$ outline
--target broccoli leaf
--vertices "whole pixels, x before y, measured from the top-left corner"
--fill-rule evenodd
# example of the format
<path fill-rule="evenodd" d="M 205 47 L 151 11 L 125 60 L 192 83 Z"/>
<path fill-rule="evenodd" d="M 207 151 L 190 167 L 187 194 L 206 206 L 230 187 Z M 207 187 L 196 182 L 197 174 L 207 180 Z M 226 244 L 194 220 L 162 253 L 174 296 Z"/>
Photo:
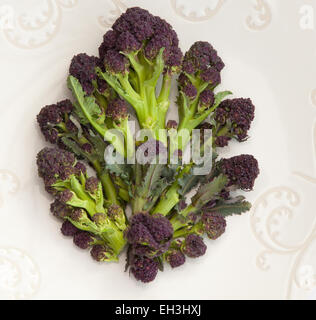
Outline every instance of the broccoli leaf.
<path fill-rule="evenodd" d="M 154 164 L 148 166 L 147 170 L 142 183 L 140 187 L 137 191 L 138 195 L 142 197 L 146 196 L 147 194 L 147 197 L 151 196 L 151 192 L 153 192 L 157 187 L 159 190 L 159 180 L 160 180 L 163 169 L 164 166 L 160 164 Z"/>
<path fill-rule="evenodd" d="M 216 212 L 220 214 L 225 217 L 227 216 L 236 215 L 240 215 L 250 210 L 251 208 L 251 203 L 250 203 L 246 201 L 243 201 L 239 202 L 231 204 L 223 202 L 219 204 L 212 208 L 212 211 Z"/>
<path fill-rule="evenodd" d="M 105 166 L 105 170 L 107 170 L 111 173 L 121 178 L 125 184 L 126 183 L 127 185 L 131 185 L 131 174 L 130 167 L 127 165 L 123 164 L 119 164 L 113 163 L 115 164 L 106 164 Z"/>
<path fill-rule="evenodd" d="M 188 193 L 196 187 L 203 177 L 204 176 L 195 175 L 194 176 L 192 172 L 193 170 L 191 169 L 189 174 L 184 175 L 183 177 L 178 179 L 178 182 L 180 187 L 178 191 L 178 193 L 182 196 L 183 196 Z"/>
<path fill-rule="evenodd" d="M 76 101 L 74 104 L 76 114 L 79 118 L 81 123 L 85 125 L 91 123 L 94 127 L 94 122 L 98 122 L 97 121 L 102 113 L 100 108 L 96 102 L 95 98 L 91 96 L 86 96 L 84 91 L 81 85 L 78 80 L 72 76 L 68 76 L 68 88 L 72 91 L 73 95 L 76 99 Z"/>
<path fill-rule="evenodd" d="M 212 200 L 223 190 L 226 185 L 228 180 L 226 176 L 222 174 L 221 174 L 217 177 L 216 177 L 210 182 L 201 186 L 198 190 L 196 194 L 192 199 L 192 203 L 194 207 L 198 209 L 202 208 L 205 204 Z"/>
<path fill-rule="evenodd" d="M 80 147 L 76 142 L 66 137 L 62 137 L 62 139 L 61 139 L 65 146 L 76 155 L 79 157 L 81 157 L 90 161 L 90 157 L 87 156 L 87 155 Z"/>

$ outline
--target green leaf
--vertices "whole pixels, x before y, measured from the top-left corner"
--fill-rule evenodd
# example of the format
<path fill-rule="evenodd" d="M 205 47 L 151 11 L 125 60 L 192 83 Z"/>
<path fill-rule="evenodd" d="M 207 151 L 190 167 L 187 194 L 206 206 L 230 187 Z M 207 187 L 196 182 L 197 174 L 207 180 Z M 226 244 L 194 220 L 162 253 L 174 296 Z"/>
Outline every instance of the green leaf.
<path fill-rule="evenodd" d="M 125 164 L 119 164 L 113 163 L 115 164 L 106 164 L 105 166 L 105 170 L 107 170 L 111 173 L 121 178 L 125 184 L 126 183 L 127 185 L 131 185 L 131 171 L 129 166 Z"/>
<path fill-rule="evenodd" d="M 161 178 L 161 174 L 163 170 L 164 166 L 165 165 L 157 164 L 151 164 L 153 165 L 148 165 L 148 167 L 140 188 L 136 190 L 138 195 L 144 198 L 150 197 L 151 196 L 151 192 L 153 192 L 158 185 L 159 181 Z"/>
<path fill-rule="evenodd" d="M 222 101 L 229 95 L 230 95 L 234 94 L 230 91 L 224 91 L 217 93 L 215 96 L 215 100 L 214 104 L 212 108 L 213 109 L 217 108 Z"/>
<path fill-rule="evenodd" d="M 242 202 L 232 203 L 234 204 L 221 203 L 212 208 L 211 211 L 217 212 L 218 213 L 225 217 L 233 215 L 240 215 L 250 210 L 252 205 L 249 202 L 245 201 L 240 201 Z"/>
<path fill-rule="evenodd" d="M 226 176 L 222 174 L 218 175 L 220 176 L 214 178 L 211 182 L 207 183 L 208 184 L 201 185 L 196 194 L 192 199 L 192 204 L 196 209 L 200 209 L 201 208 L 207 203 L 212 200 L 224 189 L 226 185 L 228 180 Z"/>
<path fill-rule="evenodd" d="M 91 144 L 93 145 L 96 156 L 100 163 L 104 163 L 104 157 L 106 145 L 105 141 L 98 135 L 97 135 L 91 130 L 89 130 L 89 136 L 87 137 Z"/>
<path fill-rule="evenodd" d="M 79 157 L 83 157 L 83 158 L 87 159 L 87 155 L 86 154 L 80 147 L 76 142 L 66 137 L 62 137 L 62 139 L 61 139 L 64 145 L 72 152 L 77 156 Z"/>
<path fill-rule="evenodd" d="M 68 76 L 68 88 L 72 91 L 73 95 L 76 99 L 76 101 L 74 104 L 75 110 L 75 114 L 79 117 L 81 124 L 92 124 L 103 137 L 105 133 L 105 128 L 101 128 L 100 124 L 97 123 L 100 116 L 102 112 L 95 99 L 93 96 L 86 96 L 86 95 L 81 85 L 78 80 L 72 76 Z"/>
<path fill-rule="evenodd" d="M 178 193 L 182 196 L 186 195 L 188 193 L 195 188 L 204 176 L 194 175 L 193 174 L 193 169 L 191 169 L 189 173 L 184 175 L 182 178 L 178 179 L 179 188 Z"/>

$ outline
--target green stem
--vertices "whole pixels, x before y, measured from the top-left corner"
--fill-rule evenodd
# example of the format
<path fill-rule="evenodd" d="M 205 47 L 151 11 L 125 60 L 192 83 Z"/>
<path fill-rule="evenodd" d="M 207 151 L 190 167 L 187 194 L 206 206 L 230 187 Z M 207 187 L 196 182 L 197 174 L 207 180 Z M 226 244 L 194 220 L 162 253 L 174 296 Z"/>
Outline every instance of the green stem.
<path fill-rule="evenodd" d="M 178 181 L 186 174 L 190 172 L 192 165 L 193 164 L 190 164 L 185 166 L 179 174 L 176 179 L 170 187 L 166 194 L 159 202 L 154 209 L 152 213 L 155 214 L 155 213 L 159 213 L 165 216 L 169 214 L 174 207 L 180 200 L 180 198 L 178 192 L 180 186 Z"/>
<path fill-rule="evenodd" d="M 97 175 L 101 182 L 105 193 L 106 198 L 113 204 L 119 204 L 115 187 L 110 177 L 109 173 L 105 171 L 103 172 L 100 164 L 98 160 L 96 160 L 92 162 L 92 163 L 97 173 Z"/>
<path fill-rule="evenodd" d="M 107 230 L 102 233 L 101 236 L 110 246 L 114 251 L 116 255 L 117 255 L 122 251 L 126 244 L 126 240 L 124 238 L 124 233 L 116 228 L 114 225 L 111 229 L 111 227 Z"/>

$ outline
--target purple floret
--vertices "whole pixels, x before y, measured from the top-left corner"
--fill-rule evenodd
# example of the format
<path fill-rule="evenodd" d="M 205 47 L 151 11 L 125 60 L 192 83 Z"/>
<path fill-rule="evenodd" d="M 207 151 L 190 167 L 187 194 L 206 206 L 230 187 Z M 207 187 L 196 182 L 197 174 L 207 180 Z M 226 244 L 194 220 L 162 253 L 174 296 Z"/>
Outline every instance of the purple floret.
<path fill-rule="evenodd" d="M 42 108 L 40 112 L 37 116 L 37 121 L 39 125 L 41 131 L 47 141 L 51 143 L 56 144 L 59 140 L 59 133 L 65 133 L 58 125 L 64 122 L 68 131 L 71 132 L 76 132 L 77 128 L 71 120 L 66 120 L 69 116 L 73 109 L 73 106 L 70 100 L 64 100 L 55 104 L 46 106 Z"/>
<path fill-rule="evenodd" d="M 151 37 L 154 33 L 154 18 L 148 11 L 138 7 L 128 8 L 127 10 L 122 16 L 129 26 L 129 30 L 134 34 L 137 39 L 141 42 Z M 123 29 L 126 25 L 124 22 L 122 27 Z M 112 29 L 115 29 L 114 25 Z"/>
<path fill-rule="evenodd" d="M 178 125 L 177 121 L 173 120 L 168 120 L 166 127 L 166 129 L 177 129 Z"/>
<path fill-rule="evenodd" d="M 108 247 L 104 245 L 94 245 L 91 250 L 90 253 L 93 259 L 96 261 L 100 262 L 105 261 L 113 254 L 109 247 Z"/>
<path fill-rule="evenodd" d="M 86 172 L 86 167 L 80 163 L 76 163 L 75 156 L 71 153 L 67 151 L 56 148 L 45 148 L 39 152 L 37 156 L 37 161 L 38 173 L 41 178 L 43 178 L 47 192 L 55 195 L 58 190 L 54 188 L 54 184 L 59 181 L 65 181 L 69 179 L 72 175 L 78 176 L 82 172 Z"/>
<path fill-rule="evenodd" d="M 119 55 L 114 56 L 113 51 L 109 57 L 109 52 L 116 50 L 117 54 L 121 51 L 128 52 L 136 52 L 141 49 L 146 58 L 153 61 L 163 47 L 164 49 L 163 57 L 166 65 L 165 72 L 172 72 L 181 66 L 182 60 L 182 53 L 179 47 L 179 41 L 176 33 L 166 21 L 149 13 L 148 11 L 138 7 L 129 8 L 129 9 L 118 18 L 112 26 L 113 30 L 108 31 L 105 35 L 102 43 L 99 49 L 100 58 L 105 61 L 105 65 L 111 72 L 115 73 L 124 72 L 128 65 L 126 60 L 119 59 Z M 114 67 L 114 60 L 116 62 Z"/>
<path fill-rule="evenodd" d="M 126 57 L 115 50 L 108 50 L 105 55 L 104 59 L 104 63 L 107 70 L 111 73 L 125 73 L 126 70 L 129 64 L 129 63 Z"/>
<path fill-rule="evenodd" d="M 153 259 L 151 259 L 147 257 L 134 257 L 133 261 L 131 265 L 130 269 L 136 279 L 146 283 L 153 281 L 156 277 L 158 272 L 158 262 L 157 262 Z"/>
<path fill-rule="evenodd" d="M 215 240 L 219 238 L 225 231 L 226 227 L 226 221 L 224 217 L 219 214 L 215 212 L 204 212 L 202 216 L 202 219 L 204 230 L 210 239 Z"/>
<path fill-rule="evenodd" d="M 255 107 L 250 99 L 237 98 L 239 99 L 228 99 L 223 101 L 216 110 L 215 116 L 215 120 L 225 126 L 227 123 L 231 123 L 231 134 L 239 141 L 243 141 L 247 139 L 247 135 L 254 117 Z"/>
<path fill-rule="evenodd" d="M 125 31 L 119 35 L 117 42 L 117 49 L 126 53 L 132 52 L 133 51 L 137 51 L 141 48 L 141 44 L 135 37 L 135 36 L 128 31 Z"/>
<path fill-rule="evenodd" d="M 192 258 L 196 258 L 204 255 L 206 251 L 207 248 L 203 240 L 203 238 L 195 234 L 191 234 L 186 237 L 183 251 L 188 257 Z"/>
<path fill-rule="evenodd" d="M 218 72 L 215 68 L 211 67 L 204 70 L 202 71 L 200 75 L 201 79 L 205 82 L 210 83 L 210 84 L 213 88 L 220 84 L 221 80 L 221 77 L 220 72 Z"/>
<path fill-rule="evenodd" d="M 85 175 L 87 171 L 87 169 L 85 165 L 83 163 L 80 162 L 76 163 L 76 164 L 74 168 L 75 168 L 75 173 L 77 176 L 81 176 L 79 175 L 83 174 Z"/>
<path fill-rule="evenodd" d="M 73 209 L 69 217 L 75 222 L 81 222 L 83 220 L 87 220 L 88 218 L 87 214 L 84 209 L 75 208 L 77 209 Z"/>
<path fill-rule="evenodd" d="M 220 72 L 224 67 L 224 63 L 218 55 L 215 49 L 208 42 L 198 41 L 192 45 L 190 49 L 185 54 L 182 65 L 182 69 L 185 73 L 196 76 L 200 76 L 203 81 L 211 84 L 213 88 L 218 85 L 221 81 Z"/>
<path fill-rule="evenodd" d="M 63 203 L 56 199 L 51 205 L 50 208 L 51 213 L 56 217 L 59 218 L 63 219 L 70 216 L 72 209 L 72 208 Z"/>
<path fill-rule="evenodd" d="M 222 159 L 220 162 L 220 166 L 222 171 L 229 179 L 228 186 L 234 185 L 245 191 L 253 189 L 254 183 L 259 174 L 259 170 L 258 161 L 251 155 L 241 155 L 237 156 L 227 159 Z"/>
<path fill-rule="evenodd" d="M 69 71 L 70 75 L 71 75 L 78 79 L 84 91 L 89 95 L 93 94 L 94 88 L 93 81 L 97 81 L 97 77 L 95 69 L 98 64 L 98 58 L 93 56 L 89 56 L 85 53 L 81 53 L 73 57 L 70 67 Z"/>
<path fill-rule="evenodd" d="M 54 178 L 52 179 L 59 177 L 62 173 L 63 175 L 68 168 L 73 168 L 76 162 L 76 160 L 73 154 L 69 152 L 55 148 L 45 148 L 37 154 L 37 163 L 39 176 L 45 179 Z"/>
<path fill-rule="evenodd" d="M 134 215 L 131 220 L 130 225 L 126 231 L 125 236 L 127 240 L 130 244 L 134 245 L 136 250 L 140 250 L 146 255 L 151 256 L 157 256 L 167 251 L 170 245 L 171 240 L 173 235 L 173 229 L 171 224 L 169 220 L 163 216 L 159 214 L 151 215 L 144 213 L 140 213 Z M 146 246 L 148 249 L 142 247 Z"/>
<path fill-rule="evenodd" d="M 75 245 L 82 249 L 86 249 L 90 247 L 95 244 L 95 238 L 89 233 L 85 231 L 79 231 L 74 235 L 73 240 Z"/>
<path fill-rule="evenodd" d="M 116 47 L 118 36 L 119 35 L 116 31 L 110 30 L 104 35 L 103 40 L 103 41 L 100 47 L 99 48 L 99 55 L 101 60 L 103 61 L 105 57 L 106 52 L 111 49 L 113 49 Z"/>
<path fill-rule="evenodd" d="M 93 147 L 90 143 L 86 143 L 82 145 L 81 148 L 83 151 L 89 154 L 91 154 L 93 151 Z"/>
<path fill-rule="evenodd" d="M 67 204 L 73 197 L 73 193 L 68 189 L 65 190 L 60 192 L 59 192 L 57 196 L 57 200 L 62 203 Z"/>
<path fill-rule="evenodd" d="M 106 109 L 106 116 L 112 119 L 114 122 L 119 123 L 123 120 L 127 118 L 128 118 L 128 108 L 127 103 L 123 100 L 119 98 L 116 99 L 111 101 L 108 105 Z"/>
<path fill-rule="evenodd" d="M 64 236 L 73 237 L 78 231 L 79 233 L 79 229 L 77 229 L 71 222 L 67 220 L 68 221 L 64 221 L 61 228 L 61 232 Z"/>
<path fill-rule="evenodd" d="M 215 98 L 213 90 L 207 89 L 201 93 L 199 98 L 200 104 L 204 107 L 208 108 L 212 106 L 214 104 Z"/>
<path fill-rule="evenodd" d="M 85 189 L 92 194 L 95 194 L 98 189 L 100 181 L 95 177 L 90 177 L 86 179 Z"/>
<path fill-rule="evenodd" d="M 189 98 L 189 99 L 194 100 L 197 94 L 197 90 L 195 86 L 192 84 L 190 83 L 186 85 L 182 88 L 183 93 Z"/>
<path fill-rule="evenodd" d="M 228 146 L 228 144 L 230 140 L 230 138 L 226 136 L 218 136 L 217 138 L 216 136 L 215 142 L 214 142 L 216 146 L 217 147 L 222 148 Z"/>
<path fill-rule="evenodd" d="M 167 256 L 167 260 L 172 268 L 175 268 L 180 266 L 184 264 L 186 260 L 185 255 L 179 250 L 172 250 Z"/>

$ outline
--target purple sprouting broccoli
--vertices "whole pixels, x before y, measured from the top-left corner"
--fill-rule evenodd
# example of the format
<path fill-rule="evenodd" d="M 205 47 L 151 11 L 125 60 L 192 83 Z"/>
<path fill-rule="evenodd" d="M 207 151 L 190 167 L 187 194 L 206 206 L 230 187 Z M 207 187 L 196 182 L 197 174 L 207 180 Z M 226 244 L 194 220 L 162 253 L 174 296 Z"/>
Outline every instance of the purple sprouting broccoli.
<path fill-rule="evenodd" d="M 79 233 L 79 229 L 74 226 L 70 221 L 67 220 L 63 222 L 61 229 L 61 233 L 65 236 L 69 237 L 73 237 L 78 231 Z"/>
<path fill-rule="evenodd" d="M 73 241 L 75 245 L 82 249 L 86 249 L 94 245 L 99 244 L 99 240 L 93 235 L 88 232 L 84 231 L 80 231 L 76 233 L 75 233 L 73 237 Z"/>
<path fill-rule="evenodd" d="M 216 240 L 218 238 L 225 232 L 226 226 L 226 221 L 224 217 L 219 214 L 215 212 L 204 212 L 202 216 L 202 221 L 204 230 L 209 238 L 212 240 Z"/>
<path fill-rule="evenodd" d="M 155 259 L 149 258 L 145 256 L 133 256 L 130 262 L 130 270 L 136 279 L 144 283 L 148 283 L 153 281 L 156 277 L 159 269 L 159 264 Z"/>
<path fill-rule="evenodd" d="M 241 155 L 230 158 L 221 160 L 218 165 L 222 173 L 228 177 L 228 186 L 235 186 L 245 191 L 249 191 L 253 189 L 254 183 L 259 174 L 260 170 L 259 171 L 258 161 L 251 155 Z"/>
<path fill-rule="evenodd" d="M 192 258 L 196 258 L 204 255 L 206 251 L 207 247 L 204 242 L 202 237 L 198 235 L 194 234 L 189 234 L 185 239 L 182 251 L 189 257 Z"/>
<path fill-rule="evenodd" d="M 125 100 L 130 103 L 135 110 L 141 127 L 153 131 L 153 137 L 159 139 L 166 144 L 167 140 L 166 136 L 162 137 L 158 135 L 159 129 L 165 129 L 165 122 L 166 116 L 170 103 L 169 99 L 172 75 L 180 71 L 182 60 L 182 53 L 179 47 L 179 41 L 177 35 L 170 24 L 159 17 L 151 15 L 147 10 L 136 7 L 130 8 L 117 19 L 110 30 L 104 35 L 103 42 L 99 49 L 100 60 L 103 61 L 106 72 L 102 72 L 102 68 L 98 68 L 98 73 L 101 79 L 106 80 L 109 85 Z M 157 85 L 161 74 L 163 78 L 162 83 L 162 87 L 157 94 Z"/>
<path fill-rule="evenodd" d="M 82 54 L 75 55 L 72 59 L 69 70 L 69 74 L 79 80 L 80 83 L 84 91 L 87 95 L 92 95 L 96 90 L 101 94 L 105 95 L 106 97 L 110 95 L 110 88 L 106 82 L 98 77 L 96 73 L 96 67 L 102 67 L 103 65 L 101 61 L 98 57 L 90 56 L 84 53 L 80 53 Z"/>
<path fill-rule="evenodd" d="M 238 99 L 230 99 L 222 101 L 216 110 L 214 118 L 216 122 L 216 127 L 212 135 L 216 138 L 215 143 L 216 146 L 221 147 L 224 145 L 227 145 L 228 141 L 234 138 L 240 142 L 245 141 L 248 137 L 248 132 L 254 119 L 255 107 L 250 99 L 236 98 Z"/>
<path fill-rule="evenodd" d="M 55 144 L 61 148 L 75 153 L 79 158 L 85 160 L 95 168 L 99 176 L 104 179 L 105 175 L 103 175 L 104 159 L 104 147 L 100 147 L 104 143 L 102 138 L 95 135 L 94 132 L 85 125 L 81 124 L 74 113 L 74 107 L 70 100 L 64 100 L 56 104 L 43 107 L 37 117 L 37 119 L 40 129 L 46 140 L 53 144 Z M 108 181 L 102 180 L 103 187 L 111 188 Z"/>
<path fill-rule="evenodd" d="M 86 168 L 82 163 L 78 162 L 73 154 L 67 151 L 56 148 L 44 148 L 37 156 L 37 163 L 39 176 L 44 180 L 46 190 L 57 197 L 58 202 L 67 205 L 84 209 L 92 216 L 97 212 L 101 212 L 105 213 L 104 205 L 103 192 L 102 186 L 99 184 L 98 190 L 93 194 L 88 192 L 85 188 L 85 184 L 88 178 L 88 186 L 90 181 L 86 174 Z"/>
<path fill-rule="evenodd" d="M 174 129 L 176 130 L 178 126 L 178 125 L 177 121 L 173 120 L 170 120 L 167 122 L 166 129 L 170 130 L 168 129 Z"/>
<path fill-rule="evenodd" d="M 72 210 L 72 208 L 64 203 L 60 202 L 58 199 L 54 199 L 56 200 L 51 204 L 50 209 L 51 213 L 56 217 L 61 219 L 65 219 L 66 218 L 71 214 Z"/>
<path fill-rule="evenodd" d="M 108 211 L 107 214 L 109 218 L 119 229 L 124 230 L 126 227 L 126 219 L 124 211 L 120 206 L 116 205 L 112 205 L 108 207 Z"/>
<path fill-rule="evenodd" d="M 53 144 L 57 144 L 62 147 L 64 146 L 61 140 L 61 138 L 67 135 L 72 134 L 76 134 L 78 130 L 76 126 L 72 120 L 71 122 L 70 116 L 73 110 L 73 106 L 70 100 L 64 100 L 55 104 L 46 106 L 42 108 L 40 112 L 37 116 L 37 121 L 39 125 L 41 131 L 47 141 Z"/>
<path fill-rule="evenodd" d="M 166 260 L 170 265 L 172 268 L 176 268 L 184 264 L 186 260 L 185 256 L 180 249 L 172 249 L 167 253 L 166 258 Z"/>
<path fill-rule="evenodd" d="M 114 253 L 112 249 L 108 246 L 104 244 L 105 245 L 96 244 L 98 245 L 93 245 L 92 249 L 91 249 L 90 253 L 93 259 L 98 262 L 105 262 L 114 261 L 118 261 L 118 259 L 116 255 Z"/>
<path fill-rule="evenodd" d="M 127 104 L 124 100 L 117 98 L 119 99 L 112 100 L 108 105 L 106 111 L 106 116 L 113 120 L 113 122 L 119 126 L 123 124 L 122 123 L 128 119 L 128 108 Z"/>
<path fill-rule="evenodd" d="M 106 110 L 106 117 L 111 120 L 113 128 L 119 131 L 123 135 L 125 142 L 126 152 L 126 156 L 129 157 L 133 156 L 134 152 L 134 143 L 133 136 L 130 129 L 128 121 L 129 120 L 128 107 L 126 101 L 120 98 L 116 98 L 109 101 Z"/>
<path fill-rule="evenodd" d="M 221 72 L 224 67 L 224 63 L 210 43 L 199 41 L 192 45 L 190 49 L 185 54 L 182 65 L 182 71 L 178 80 L 179 93 L 177 101 L 179 109 L 179 125 L 178 130 L 188 130 L 189 134 L 211 115 L 225 97 L 232 93 L 228 91 L 220 92 L 214 95 L 214 90 L 221 82 Z M 177 142 L 181 150 L 184 150 L 188 142 L 182 138 Z"/>
<path fill-rule="evenodd" d="M 161 215 L 157 214 L 151 215 L 144 213 L 138 213 L 133 216 L 130 222 L 130 225 L 125 232 L 125 236 L 127 240 L 131 245 L 136 255 L 142 256 L 155 257 L 160 255 L 167 251 L 169 248 L 173 234 L 173 229 L 171 224 L 169 220 Z"/>
<path fill-rule="evenodd" d="M 73 177 L 78 179 L 82 176 L 86 173 L 78 170 L 76 166 L 77 165 L 77 161 L 74 155 L 67 151 L 56 148 L 45 148 L 37 154 L 37 158 L 38 174 L 44 181 L 46 189 L 49 193 L 56 194 L 64 188 L 60 187 L 57 187 L 57 183 L 69 181 Z"/>

